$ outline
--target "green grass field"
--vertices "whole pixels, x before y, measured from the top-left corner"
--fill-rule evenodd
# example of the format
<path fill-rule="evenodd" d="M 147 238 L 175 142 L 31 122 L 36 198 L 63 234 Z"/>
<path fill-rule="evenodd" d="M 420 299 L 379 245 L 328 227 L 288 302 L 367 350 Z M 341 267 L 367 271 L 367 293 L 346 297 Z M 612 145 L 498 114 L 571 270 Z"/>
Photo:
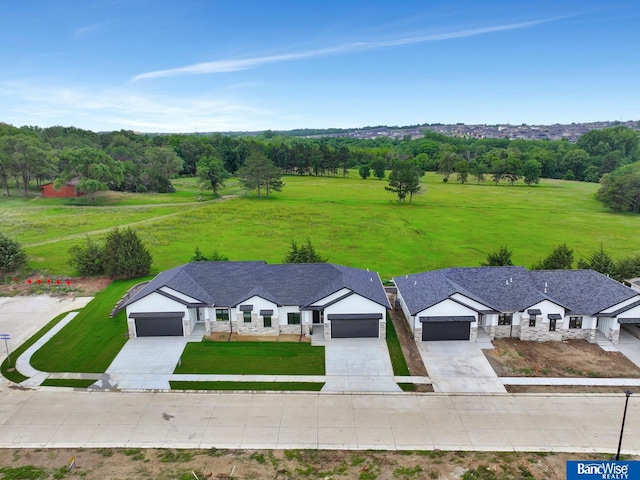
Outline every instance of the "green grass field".
<path fill-rule="evenodd" d="M 317 250 L 331 262 L 378 271 L 384 280 L 396 275 L 452 266 L 477 266 L 496 248 L 505 245 L 512 249 L 514 264 L 530 266 L 565 241 L 574 251 L 575 259 L 588 256 L 602 244 L 614 258 L 639 253 L 636 240 L 640 233 L 640 216 L 611 213 L 594 199 L 598 184 L 547 180 L 536 186 L 510 185 L 442 183 L 440 175 L 429 173 L 424 178 L 425 193 L 414 198 L 414 205 L 396 203 L 392 194 L 383 190 L 387 182 L 373 179 L 363 180 L 353 170 L 348 178 L 286 176 L 284 190 L 267 199 L 245 194 L 225 201 L 211 202 L 211 195 L 199 192 L 194 178 L 175 181 L 178 192 L 174 194 L 146 195 L 108 192 L 95 206 L 61 204 L 59 199 L 0 199 L 0 231 L 19 240 L 27 250 L 32 268 L 58 275 L 72 275 L 68 264 L 68 249 L 88 234 L 100 237 L 112 226 L 135 227 L 147 243 L 154 258 L 154 273 L 187 262 L 197 245 L 205 253 L 217 250 L 235 260 L 265 260 L 271 263 L 281 262 L 292 240 L 302 241 L 308 236 Z M 222 194 L 239 193 L 238 185 L 233 182 Z"/>
<path fill-rule="evenodd" d="M 188 343 L 181 357 L 181 366 L 176 368 L 174 374 L 237 374 L 286 375 L 325 375 L 325 359 L 323 347 L 313 347 L 308 343 L 270 342 L 216 342 L 206 341 L 198 343 Z"/>

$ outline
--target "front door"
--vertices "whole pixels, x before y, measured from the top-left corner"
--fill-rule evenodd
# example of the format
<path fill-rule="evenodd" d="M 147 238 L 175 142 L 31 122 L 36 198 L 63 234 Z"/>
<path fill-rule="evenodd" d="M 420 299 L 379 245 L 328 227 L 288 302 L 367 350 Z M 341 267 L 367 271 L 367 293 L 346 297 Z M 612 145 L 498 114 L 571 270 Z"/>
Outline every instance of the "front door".
<path fill-rule="evenodd" d="M 312 313 L 312 320 L 313 324 L 318 324 L 323 323 L 323 319 L 320 311 L 316 310 L 315 309 Z"/>

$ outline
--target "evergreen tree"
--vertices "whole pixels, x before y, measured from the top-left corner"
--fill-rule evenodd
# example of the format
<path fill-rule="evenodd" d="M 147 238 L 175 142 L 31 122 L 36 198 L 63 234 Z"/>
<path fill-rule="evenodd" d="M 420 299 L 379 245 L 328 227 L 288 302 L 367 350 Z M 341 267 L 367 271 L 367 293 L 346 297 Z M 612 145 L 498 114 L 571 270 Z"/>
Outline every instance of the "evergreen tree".
<path fill-rule="evenodd" d="M 14 273 L 24 268 L 27 262 L 27 255 L 18 242 L 0 233 L 0 273 L 5 275 Z"/>
<path fill-rule="evenodd" d="M 309 238 L 307 238 L 306 242 L 299 247 L 296 242 L 292 240 L 290 251 L 286 255 L 282 263 L 326 263 L 328 260 L 317 253 L 311 243 Z"/>
<path fill-rule="evenodd" d="M 151 255 L 136 232 L 130 228 L 122 230 L 115 228 L 107 234 L 105 247 L 104 260 L 105 272 L 113 278 L 117 278 L 128 279 L 148 275 L 153 261 Z"/>
<path fill-rule="evenodd" d="M 85 244 L 73 246 L 69 251 L 71 258 L 68 263 L 75 268 L 80 275 L 86 276 L 99 275 L 104 274 L 104 247 L 97 243 L 87 236 L 86 239 Z"/>
<path fill-rule="evenodd" d="M 486 261 L 487 262 L 481 263 L 481 266 L 512 266 L 513 264 L 511 258 L 513 253 L 506 246 L 500 247 L 500 249 L 488 254 Z"/>
<path fill-rule="evenodd" d="M 572 269 L 573 261 L 573 250 L 568 248 L 567 243 L 557 246 L 550 255 L 531 268 L 534 270 L 545 270 L 568 269 Z"/>
<path fill-rule="evenodd" d="M 586 260 L 580 259 L 578 262 L 578 268 L 583 269 L 591 269 L 608 276 L 615 277 L 616 275 L 616 265 L 610 255 L 604 251 L 602 243 L 599 250 L 595 252 Z"/>

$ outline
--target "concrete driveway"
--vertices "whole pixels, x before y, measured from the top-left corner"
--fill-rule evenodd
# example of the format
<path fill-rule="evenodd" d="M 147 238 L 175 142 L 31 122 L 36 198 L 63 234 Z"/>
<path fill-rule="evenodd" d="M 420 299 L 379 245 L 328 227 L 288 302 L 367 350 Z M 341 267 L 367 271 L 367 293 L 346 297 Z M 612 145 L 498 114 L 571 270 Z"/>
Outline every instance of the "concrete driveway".
<path fill-rule="evenodd" d="M 640 339 L 628 332 L 628 330 L 634 329 L 640 331 L 635 325 L 624 325 L 626 326 L 621 326 L 618 344 L 616 345 L 617 349 L 621 352 L 635 364 L 640 368 Z"/>
<path fill-rule="evenodd" d="M 444 393 L 506 393 L 505 389 L 477 343 L 468 341 L 434 341 L 432 342 L 419 342 L 418 347 L 422 358 L 433 384 L 434 391 Z"/>
<path fill-rule="evenodd" d="M 33 335 L 41 328 L 58 315 L 64 312 L 82 309 L 94 297 L 78 297 L 74 298 L 62 297 L 52 297 L 48 295 L 35 295 L 31 296 L 0 297 L 0 333 L 10 334 L 11 339 L 8 343 L 8 348 L 12 351 Z M 0 350 L 0 362 L 6 357 L 6 349 L 3 341 Z"/>
<path fill-rule="evenodd" d="M 401 391 L 397 384 L 393 380 L 393 371 L 385 339 L 361 338 L 354 339 L 331 339 L 325 343 L 325 364 L 327 381 L 321 391 L 338 392 L 378 392 Z"/>
<path fill-rule="evenodd" d="M 173 373 L 188 341 L 188 337 L 148 337 L 129 339 L 103 375 L 93 386 L 97 388 L 118 389 L 170 389 L 169 378 Z"/>

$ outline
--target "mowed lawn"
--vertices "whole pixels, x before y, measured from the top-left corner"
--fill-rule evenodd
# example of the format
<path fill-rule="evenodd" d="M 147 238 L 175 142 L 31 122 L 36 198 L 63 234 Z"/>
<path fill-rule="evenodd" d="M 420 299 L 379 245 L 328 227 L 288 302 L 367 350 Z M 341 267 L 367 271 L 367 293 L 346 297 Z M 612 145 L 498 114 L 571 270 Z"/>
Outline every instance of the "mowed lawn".
<path fill-rule="evenodd" d="M 325 375 L 325 360 L 324 347 L 312 347 L 309 343 L 283 342 L 217 342 L 205 341 L 198 343 L 188 343 L 181 357 L 181 365 L 175 369 L 175 374 L 214 374 L 277 375 Z"/>
<path fill-rule="evenodd" d="M 103 235 L 106 227 L 132 225 L 148 244 L 154 259 L 153 271 L 157 272 L 189 261 L 197 245 L 206 254 L 216 249 L 234 260 L 265 260 L 270 263 L 281 262 L 292 240 L 300 242 L 309 237 L 319 253 L 335 263 L 378 271 L 385 280 L 397 275 L 453 266 L 477 266 L 494 250 L 503 245 L 513 250 L 513 263 L 529 267 L 562 242 L 574 249 L 574 258 L 587 257 L 601 245 L 615 258 L 639 253 L 636 239 L 640 236 L 640 216 L 611 213 L 595 200 L 598 184 L 545 180 L 535 186 L 484 183 L 460 185 L 454 181 L 444 184 L 440 175 L 429 173 L 424 177 L 424 194 L 414 197 L 413 204 L 397 204 L 393 195 L 385 190 L 386 180 L 362 179 L 353 170 L 348 178 L 284 176 L 285 188 L 269 198 L 258 198 L 254 193 L 219 202 L 198 202 L 194 179 L 179 180 L 175 199 L 194 201 L 173 205 L 130 205 L 145 199 L 139 195 L 132 200 L 117 199 L 107 205 L 92 207 L 45 206 L 46 200 L 42 199 L 21 203 L 12 200 L 7 208 L 0 200 L 0 230 L 15 237 L 24 244 L 33 268 L 46 270 L 51 274 L 70 275 L 68 248 L 87 234 Z M 231 185 L 228 192 L 238 193 L 237 185 Z"/>
<path fill-rule="evenodd" d="M 109 318 L 109 313 L 130 287 L 146 279 L 138 279 L 125 281 L 115 281 L 93 299 L 87 306 L 80 310 L 79 314 L 31 357 L 31 365 L 36 369 L 47 372 L 70 372 L 101 373 L 105 371 L 127 341 L 127 330 L 126 311 L 122 311 L 113 318 Z"/>

